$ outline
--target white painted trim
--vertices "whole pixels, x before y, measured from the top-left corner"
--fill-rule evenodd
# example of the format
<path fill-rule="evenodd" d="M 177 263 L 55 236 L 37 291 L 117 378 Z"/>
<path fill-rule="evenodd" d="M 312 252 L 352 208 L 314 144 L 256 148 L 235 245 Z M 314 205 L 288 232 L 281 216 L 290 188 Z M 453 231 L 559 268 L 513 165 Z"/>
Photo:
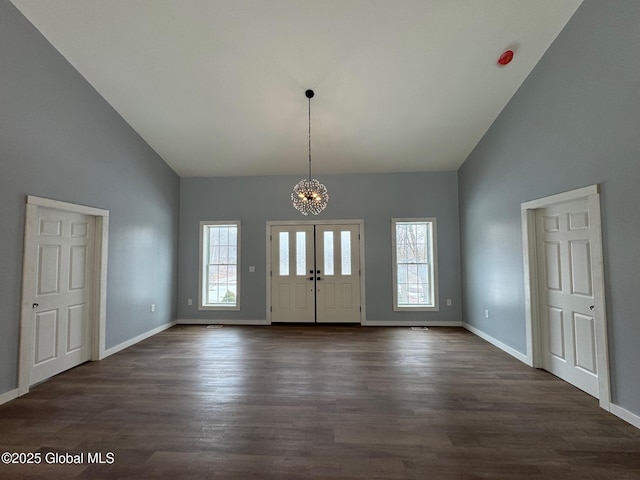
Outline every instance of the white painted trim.
<path fill-rule="evenodd" d="M 30 195 L 27 195 L 26 204 L 35 205 L 42 207 L 55 209 L 87 215 L 100 217 L 105 216 L 109 217 L 109 211 L 103 209 L 71 203 Z"/>
<path fill-rule="evenodd" d="M 0 405 L 1 405 L 10 401 L 18 397 L 19 395 L 19 389 L 13 389 L 0 395 Z"/>
<path fill-rule="evenodd" d="M 271 225 L 278 226 L 285 226 L 308 225 L 325 225 L 348 224 L 364 224 L 364 220 L 360 219 L 339 219 L 337 220 L 300 220 L 278 221 L 267 221 L 267 226 L 268 230 Z"/>
<path fill-rule="evenodd" d="M 537 322 L 534 329 L 534 319 L 538 317 L 538 288 L 536 280 L 538 276 L 538 268 L 535 232 L 535 210 L 522 209 L 521 213 L 523 248 L 523 267 L 525 283 L 524 293 L 525 311 L 526 347 L 527 345 L 526 362 L 530 367 L 539 368 L 541 355 L 538 350 L 540 346 L 540 334 Z"/>
<path fill-rule="evenodd" d="M 98 283 L 94 306 L 94 311 L 98 318 L 98 334 L 94 336 L 94 347 L 92 360 L 100 360 L 105 357 L 106 327 L 107 284 L 108 246 L 109 224 L 109 215 L 100 217 L 96 217 L 96 228 L 95 233 L 96 237 L 95 254 L 94 276 L 98 279 Z"/>
<path fill-rule="evenodd" d="M 611 399 L 610 384 L 610 373 L 607 326 L 604 263 L 601 218 L 600 197 L 597 192 L 588 196 L 588 205 L 593 223 L 592 262 L 594 297 L 596 307 L 595 314 L 596 358 L 598 373 L 598 381 L 599 403 L 602 409 L 610 410 Z"/>
<path fill-rule="evenodd" d="M 415 326 L 438 327 L 464 327 L 462 322 L 431 321 L 423 321 L 381 320 L 370 320 L 363 323 L 363 326 L 384 327 L 400 327 Z"/>
<path fill-rule="evenodd" d="M 484 332 L 468 324 L 463 323 L 463 327 L 472 333 L 505 352 L 524 363 L 528 364 L 528 360 L 527 355 L 524 354 L 507 345 Z"/>
<path fill-rule="evenodd" d="M 37 217 L 38 205 L 27 203 L 25 217 L 22 280 L 22 294 L 20 324 L 19 356 L 18 373 L 18 384 L 19 396 L 28 393 L 30 385 L 31 357 L 33 350 L 34 325 L 30 318 L 32 318 L 28 303 L 34 298 L 34 290 L 33 279 L 35 275 L 35 261 L 36 235 L 35 230 L 32 226 L 37 223 Z"/>
<path fill-rule="evenodd" d="M 640 429 L 640 416 L 633 413 L 611 402 L 610 407 L 610 412 L 618 417 L 623 420 Z"/>
<path fill-rule="evenodd" d="M 27 194 L 25 218 L 21 307 L 18 373 L 18 386 L 19 396 L 28 393 L 30 385 L 30 359 L 33 348 L 33 326 L 31 321 L 32 301 L 34 296 L 35 254 L 36 235 L 35 230 L 38 208 L 49 208 L 92 216 L 95 218 L 94 251 L 94 277 L 96 281 L 93 287 L 91 307 L 92 329 L 91 350 L 91 360 L 98 360 L 103 358 L 105 342 L 108 248 L 109 214 L 108 210 L 44 198 Z"/>
<path fill-rule="evenodd" d="M 176 325 L 177 321 L 173 321 L 155 328 L 137 336 L 122 343 L 105 350 L 103 358 L 107 357 L 123 350 L 131 346 L 155 335 Z"/>
<path fill-rule="evenodd" d="M 240 319 L 236 320 L 232 319 L 178 319 L 175 324 L 188 325 L 214 325 L 218 324 L 223 325 L 270 325 L 269 321 L 265 319 L 247 320 Z"/>
<path fill-rule="evenodd" d="M 273 226 L 319 225 L 358 225 L 359 236 L 360 266 L 360 291 L 361 301 L 360 324 L 365 326 L 366 322 L 366 301 L 365 278 L 365 243 L 364 220 L 360 219 L 347 220 L 343 219 L 339 220 L 311 220 L 289 221 L 266 221 L 266 228 L 266 320 L 268 325 L 272 322 L 271 301 L 271 272 L 272 268 L 271 261 L 271 231 Z"/>
<path fill-rule="evenodd" d="M 521 204 L 521 210 L 533 210 L 551 205 L 562 203 L 587 197 L 591 195 L 595 195 L 599 193 L 599 188 L 597 184 L 592 185 L 561 193 L 544 197 L 526 202 Z"/>
<path fill-rule="evenodd" d="M 521 208 L 521 217 L 523 237 L 523 260 L 527 348 L 526 363 L 534 367 L 542 366 L 538 314 L 539 297 L 537 283 L 536 232 L 536 209 L 575 200 L 587 199 L 593 228 L 592 263 L 594 295 L 594 302 L 598 307 L 595 314 L 595 327 L 598 379 L 598 397 L 601 408 L 609 411 L 611 402 L 607 331 L 606 309 L 602 247 L 600 198 L 598 184 L 522 203 Z"/>

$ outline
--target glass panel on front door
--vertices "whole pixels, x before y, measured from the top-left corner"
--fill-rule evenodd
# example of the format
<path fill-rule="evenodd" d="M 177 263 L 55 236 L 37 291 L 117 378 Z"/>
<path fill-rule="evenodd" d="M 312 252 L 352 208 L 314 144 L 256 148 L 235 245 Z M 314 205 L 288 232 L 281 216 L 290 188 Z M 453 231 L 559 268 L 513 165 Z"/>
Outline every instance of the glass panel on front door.
<path fill-rule="evenodd" d="M 351 275 L 351 231 L 341 231 L 341 268 L 341 275 L 346 276 Z"/>
<path fill-rule="evenodd" d="M 289 276 L 289 232 L 279 232 L 279 276 Z"/>
<path fill-rule="evenodd" d="M 324 275 L 334 275 L 334 264 L 333 231 L 325 231 L 323 241 L 324 239 Z"/>
<path fill-rule="evenodd" d="M 296 232 L 296 275 L 300 276 L 304 276 L 307 274 L 306 269 L 307 268 L 306 261 L 306 232 Z"/>

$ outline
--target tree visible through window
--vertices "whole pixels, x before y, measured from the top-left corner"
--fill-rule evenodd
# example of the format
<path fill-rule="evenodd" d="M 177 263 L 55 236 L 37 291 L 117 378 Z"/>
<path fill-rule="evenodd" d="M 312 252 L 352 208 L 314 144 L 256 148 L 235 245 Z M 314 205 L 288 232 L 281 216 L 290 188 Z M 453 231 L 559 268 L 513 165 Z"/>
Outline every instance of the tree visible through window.
<path fill-rule="evenodd" d="M 201 254 L 202 264 L 200 309 L 216 309 L 239 310 L 239 268 L 240 222 L 201 222 Z"/>
<path fill-rule="evenodd" d="M 394 297 L 394 309 L 433 310 L 437 310 L 437 292 L 435 260 L 435 219 L 392 219 L 393 235 Z"/>

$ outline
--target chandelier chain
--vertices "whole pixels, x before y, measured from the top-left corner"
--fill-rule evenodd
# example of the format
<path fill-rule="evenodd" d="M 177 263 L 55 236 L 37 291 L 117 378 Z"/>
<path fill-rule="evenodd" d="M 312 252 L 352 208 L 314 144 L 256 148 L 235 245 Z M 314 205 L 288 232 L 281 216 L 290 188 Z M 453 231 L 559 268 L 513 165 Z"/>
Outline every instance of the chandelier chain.
<path fill-rule="evenodd" d="M 308 146 L 309 168 L 309 180 L 311 181 L 312 177 L 311 166 L 311 109 L 310 105 L 311 101 L 311 98 L 308 98 Z"/>

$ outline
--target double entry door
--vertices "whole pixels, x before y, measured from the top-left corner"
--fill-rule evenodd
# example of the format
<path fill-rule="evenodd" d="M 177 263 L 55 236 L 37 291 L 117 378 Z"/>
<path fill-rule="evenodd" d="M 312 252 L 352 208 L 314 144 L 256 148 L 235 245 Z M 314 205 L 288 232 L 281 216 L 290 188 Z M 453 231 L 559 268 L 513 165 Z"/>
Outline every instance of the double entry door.
<path fill-rule="evenodd" d="M 360 224 L 324 224 L 271 225 L 269 238 L 270 244 L 270 310 L 272 322 L 335 323 L 361 323 L 361 313 Z"/>

